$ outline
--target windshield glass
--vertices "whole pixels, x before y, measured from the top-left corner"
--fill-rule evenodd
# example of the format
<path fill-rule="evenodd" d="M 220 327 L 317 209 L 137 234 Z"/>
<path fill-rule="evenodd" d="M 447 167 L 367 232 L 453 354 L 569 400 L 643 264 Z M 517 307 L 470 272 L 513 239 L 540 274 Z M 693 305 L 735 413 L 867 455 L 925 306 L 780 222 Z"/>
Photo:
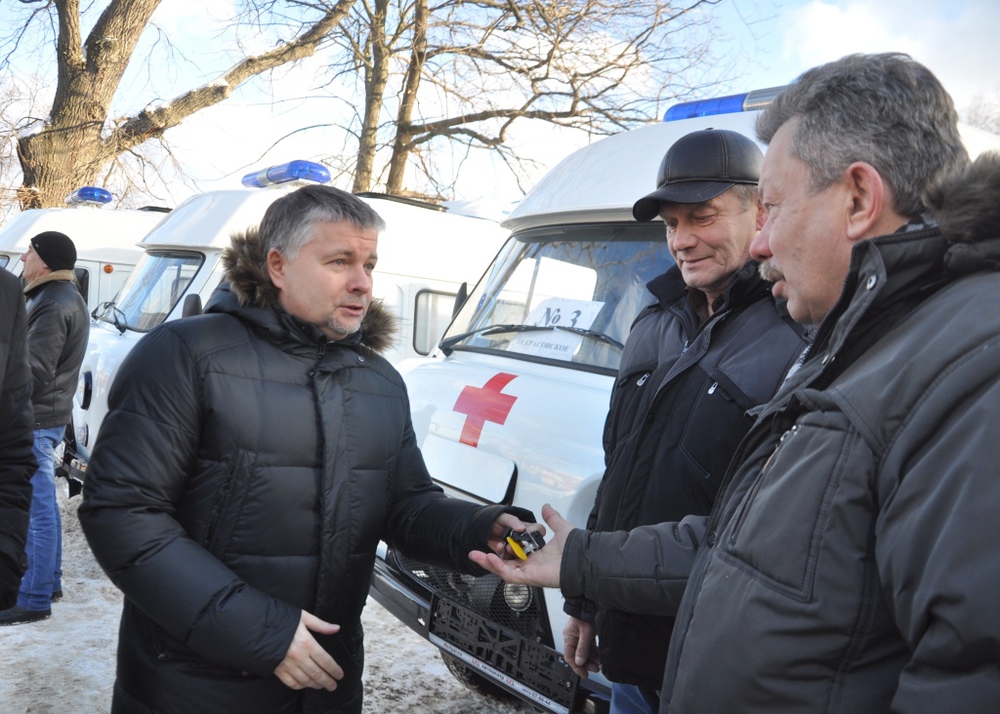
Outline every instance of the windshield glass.
<path fill-rule="evenodd" d="M 144 332 L 152 329 L 163 322 L 184 295 L 188 285 L 204 261 L 202 253 L 171 251 L 150 251 L 142 256 L 123 287 L 116 301 L 100 314 L 100 319 L 132 330 Z"/>
<path fill-rule="evenodd" d="M 575 225 L 535 229 L 514 235 L 470 296 L 440 343 L 443 349 L 497 353 L 533 361 L 569 363 L 572 367 L 613 374 L 618 368 L 622 346 L 639 311 L 653 299 L 644 285 L 674 264 L 666 245 L 663 223 L 648 224 Z"/>
<path fill-rule="evenodd" d="M 10 260 L 10 256 L 6 254 L 0 254 L 0 269 L 5 268 L 8 264 Z"/>

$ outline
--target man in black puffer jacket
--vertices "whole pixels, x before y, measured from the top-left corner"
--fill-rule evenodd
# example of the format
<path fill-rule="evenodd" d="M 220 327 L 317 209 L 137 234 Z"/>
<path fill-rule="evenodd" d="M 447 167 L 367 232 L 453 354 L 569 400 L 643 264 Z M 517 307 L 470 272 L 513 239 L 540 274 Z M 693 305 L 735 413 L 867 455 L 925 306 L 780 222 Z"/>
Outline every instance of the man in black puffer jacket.
<path fill-rule="evenodd" d="M 112 712 L 179 714 L 208 713 L 361 712 L 363 645 L 360 622 L 380 538 L 418 559 L 470 571 L 469 549 L 500 549 L 504 527 L 524 528 L 530 513 L 500 506 L 483 507 L 447 497 L 431 481 L 414 438 L 406 390 L 399 374 L 377 351 L 389 345 L 391 319 L 370 299 L 381 219 L 364 201 L 337 189 L 309 185 L 272 203 L 258 229 L 235 237 L 225 256 L 228 280 L 209 301 L 205 315 L 168 323 L 145 336 L 124 362 L 109 395 L 109 410 L 95 446 L 79 514 L 84 531 L 99 563 L 125 594 Z"/>
<path fill-rule="evenodd" d="M 26 341 L 26 317 L 21 287 L 15 277 L 5 270 L 0 270 L 0 608 L 6 609 L 15 605 L 22 576 L 27 566 L 25 547 L 31 499 L 31 478 L 37 467 L 32 448 L 31 372 L 28 365 Z"/>
<path fill-rule="evenodd" d="M 33 384 L 32 394 L 34 438 L 33 452 L 39 466 L 32 477 L 32 503 L 26 549 L 28 567 L 23 577 L 16 605 L 0 613 L 0 625 L 16 625 L 45 619 L 50 616 L 53 596 L 61 596 L 62 529 L 55 485 L 56 451 L 71 420 L 72 404 L 87 343 L 89 323 L 86 302 L 77 287 L 75 275 L 76 249 L 71 239 L 63 233 L 48 230 L 31 238 L 28 249 L 21 257 L 24 267 L 28 354 Z"/>

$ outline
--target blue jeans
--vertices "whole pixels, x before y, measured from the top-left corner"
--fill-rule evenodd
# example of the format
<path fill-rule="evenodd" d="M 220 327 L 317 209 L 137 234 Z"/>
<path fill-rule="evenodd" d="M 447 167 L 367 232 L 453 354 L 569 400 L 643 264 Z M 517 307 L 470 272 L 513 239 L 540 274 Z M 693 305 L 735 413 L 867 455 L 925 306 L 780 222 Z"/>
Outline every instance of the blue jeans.
<path fill-rule="evenodd" d="M 61 588 L 61 583 L 56 582 L 57 572 L 61 575 L 61 549 L 62 543 L 61 522 L 55 487 L 55 450 L 62 439 L 65 426 L 35 430 L 33 451 L 39 466 L 31 480 L 33 489 L 26 546 L 28 568 L 22 580 L 17 603 L 23 609 L 36 611 L 50 609 L 52 591 Z"/>
<path fill-rule="evenodd" d="M 611 714 L 658 714 L 660 701 L 659 691 L 635 685 L 612 683 Z"/>

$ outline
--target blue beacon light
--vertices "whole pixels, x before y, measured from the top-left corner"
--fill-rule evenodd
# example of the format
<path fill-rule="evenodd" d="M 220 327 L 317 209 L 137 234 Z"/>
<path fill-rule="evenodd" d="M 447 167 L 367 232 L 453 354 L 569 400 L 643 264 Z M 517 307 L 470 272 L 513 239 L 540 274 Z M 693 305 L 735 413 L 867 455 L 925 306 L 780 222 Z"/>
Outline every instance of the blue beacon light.
<path fill-rule="evenodd" d="M 89 186 L 83 186 L 72 193 L 65 198 L 65 203 L 73 206 L 86 205 L 94 205 L 98 206 L 107 204 L 111 202 L 113 197 L 111 193 L 105 189 L 99 187 Z"/>
<path fill-rule="evenodd" d="M 290 162 L 247 174 L 242 179 L 242 185 L 252 188 L 258 188 L 301 180 L 324 184 L 330 182 L 330 173 L 326 167 L 318 163 L 302 160 L 295 160 Z"/>
<path fill-rule="evenodd" d="M 716 98 L 679 103 L 669 108 L 663 118 L 664 122 L 730 113 L 758 110 L 763 108 L 772 102 L 774 98 L 784 90 L 784 86 L 757 90 L 745 93 Z"/>

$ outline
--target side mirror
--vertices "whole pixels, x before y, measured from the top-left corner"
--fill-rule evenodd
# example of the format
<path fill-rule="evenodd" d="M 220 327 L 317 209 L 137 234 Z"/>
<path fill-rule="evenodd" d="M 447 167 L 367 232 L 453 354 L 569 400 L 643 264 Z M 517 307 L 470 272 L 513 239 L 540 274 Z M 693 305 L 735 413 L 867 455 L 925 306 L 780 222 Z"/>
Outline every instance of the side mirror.
<path fill-rule="evenodd" d="M 453 310 L 452 319 L 456 316 L 466 301 L 468 296 L 468 286 L 467 282 L 463 282 L 460 286 L 456 295 Z"/>
<path fill-rule="evenodd" d="M 196 293 L 190 293 L 184 297 L 182 312 L 182 318 L 185 317 L 200 315 L 203 311 L 202 301 L 200 295 Z"/>

